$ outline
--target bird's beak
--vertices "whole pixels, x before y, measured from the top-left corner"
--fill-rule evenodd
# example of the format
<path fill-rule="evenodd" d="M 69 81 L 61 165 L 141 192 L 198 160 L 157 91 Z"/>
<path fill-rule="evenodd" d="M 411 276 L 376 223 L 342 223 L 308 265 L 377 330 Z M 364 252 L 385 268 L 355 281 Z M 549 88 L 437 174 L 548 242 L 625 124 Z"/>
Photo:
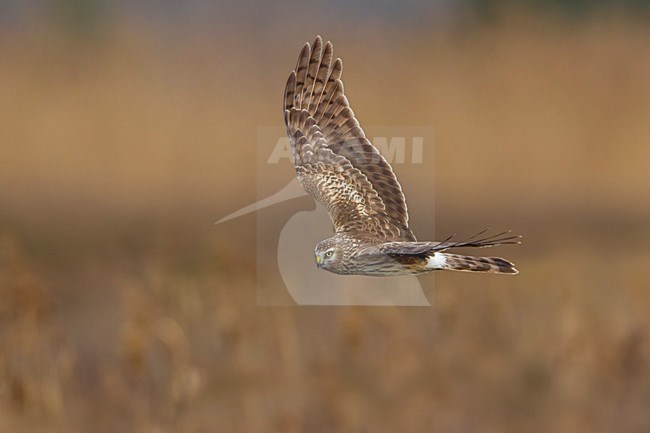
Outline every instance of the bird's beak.
<path fill-rule="evenodd" d="M 316 263 L 318 268 L 320 268 L 321 262 L 321 257 L 320 255 L 316 255 Z"/>

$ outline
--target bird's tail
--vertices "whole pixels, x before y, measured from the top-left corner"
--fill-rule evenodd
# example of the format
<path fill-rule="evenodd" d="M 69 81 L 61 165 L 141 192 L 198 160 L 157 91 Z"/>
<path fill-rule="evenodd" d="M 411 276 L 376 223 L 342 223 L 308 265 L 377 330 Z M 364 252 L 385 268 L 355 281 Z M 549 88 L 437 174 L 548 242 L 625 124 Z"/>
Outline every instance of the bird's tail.
<path fill-rule="evenodd" d="M 460 271 L 511 274 L 517 274 L 518 270 L 514 267 L 513 263 L 501 258 L 495 257 L 481 257 L 461 255 L 438 252 L 428 258 L 428 264 L 431 269 L 440 269 Z"/>

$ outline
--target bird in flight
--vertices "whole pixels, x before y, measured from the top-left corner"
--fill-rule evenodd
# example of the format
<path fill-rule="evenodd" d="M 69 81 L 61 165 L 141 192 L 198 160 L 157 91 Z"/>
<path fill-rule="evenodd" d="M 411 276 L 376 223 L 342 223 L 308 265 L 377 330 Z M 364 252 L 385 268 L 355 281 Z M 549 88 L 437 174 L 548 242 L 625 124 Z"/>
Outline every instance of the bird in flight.
<path fill-rule="evenodd" d="M 432 241 L 418 242 L 408 224 L 409 217 L 404 194 L 390 165 L 366 137 L 355 116 L 344 93 L 341 60 L 333 57 L 333 45 L 328 41 L 324 45 L 319 35 L 312 46 L 308 43 L 303 46 L 296 67 L 289 76 L 284 95 L 284 115 L 286 130 L 291 143 L 291 156 L 299 182 L 307 193 L 326 208 L 334 227 L 335 235 L 316 244 L 315 257 L 318 268 L 338 274 L 348 275 L 389 276 L 424 273 L 435 270 L 446 270 L 514 274 L 518 272 L 512 263 L 502 258 L 469 256 L 449 253 L 450 249 L 462 247 L 490 247 L 503 244 L 519 244 L 519 237 L 506 232 L 486 237 L 484 231 L 465 241 L 452 241 L 453 236 L 441 242 Z"/>

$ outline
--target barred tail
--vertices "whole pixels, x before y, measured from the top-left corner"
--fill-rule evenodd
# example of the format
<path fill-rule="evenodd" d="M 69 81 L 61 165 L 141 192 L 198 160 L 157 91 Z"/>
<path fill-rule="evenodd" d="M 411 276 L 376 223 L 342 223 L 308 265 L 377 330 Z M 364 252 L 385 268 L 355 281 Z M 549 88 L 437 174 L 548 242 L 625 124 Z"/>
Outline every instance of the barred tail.
<path fill-rule="evenodd" d="M 478 257 L 437 252 L 428 258 L 427 266 L 431 269 L 439 269 L 461 271 L 512 274 L 517 274 L 518 271 L 511 262 L 501 258 L 495 257 Z"/>

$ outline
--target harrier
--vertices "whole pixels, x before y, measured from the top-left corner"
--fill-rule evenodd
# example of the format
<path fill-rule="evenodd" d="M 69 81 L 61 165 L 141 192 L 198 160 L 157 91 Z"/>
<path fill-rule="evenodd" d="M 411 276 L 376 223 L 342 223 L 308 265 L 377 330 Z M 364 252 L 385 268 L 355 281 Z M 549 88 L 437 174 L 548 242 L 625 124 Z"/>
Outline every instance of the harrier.
<path fill-rule="evenodd" d="M 449 270 L 514 274 L 518 272 L 510 262 L 501 258 L 468 256 L 448 253 L 449 249 L 461 247 L 490 247 L 498 245 L 519 243 L 518 237 L 507 232 L 492 236 L 484 236 L 485 230 L 467 241 L 454 242 L 451 237 L 441 242 L 418 242 L 408 224 L 409 218 L 404 194 L 391 167 L 365 136 L 344 94 L 341 59 L 333 57 L 333 48 L 330 42 L 324 44 L 319 35 L 312 46 L 306 43 L 299 56 L 296 68 L 289 76 L 284 95 L 284 114 L 286 130 L 291 142 L 292 158 L 298 180 L 307 193 L 327 209 L 335 230 L 334 236 L 319 242 L 314 250 L 318 267 L 337 274 L 352 275 L 387 276 L 424 273 L 434 270 Z"/>

